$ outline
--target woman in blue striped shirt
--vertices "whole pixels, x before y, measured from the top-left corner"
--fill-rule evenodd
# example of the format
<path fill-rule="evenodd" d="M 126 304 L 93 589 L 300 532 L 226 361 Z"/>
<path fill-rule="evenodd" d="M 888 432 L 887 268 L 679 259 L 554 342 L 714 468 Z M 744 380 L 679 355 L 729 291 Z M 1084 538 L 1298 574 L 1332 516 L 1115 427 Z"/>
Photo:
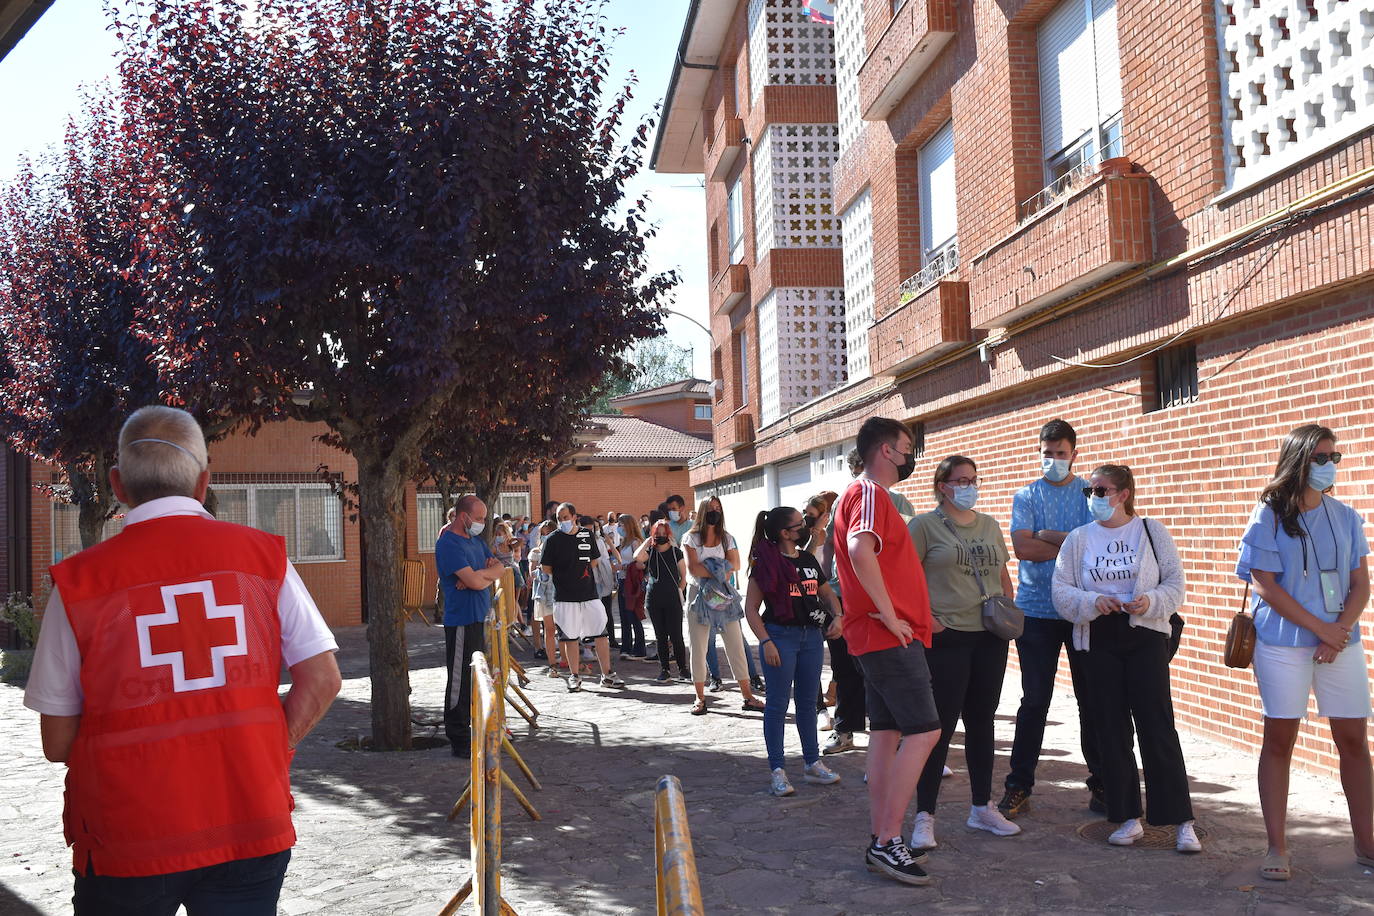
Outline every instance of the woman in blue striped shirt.
<path fill-rule="evenodd" d="M 1258 772 L 1260 799 L 1270 846 L 1260 876 L 1272 880 L 1288 880 L 1291 872 L 1285 833 L 1291 754 L 1313 690 L 1316 695 L 1319 716 L 1327 718 L 1339 756 L 1343 789 L 1348 801 L 1357 862 L 1374 867 L 1374 784 L 1366 735 L 1371 691 L 1358 621 L 1371 597 L 1363 519 L 1352 508 L 1329 495 L 1341 457 L 1332 430 L 1312 423 L 1293 430 L 1283 443 L 1274 477 L 1264 490 L 1242 538 L 1236 575 L 1252 584 L 1257 643 L 1253 662 L 1264 714 L 1264 733 Z"/>

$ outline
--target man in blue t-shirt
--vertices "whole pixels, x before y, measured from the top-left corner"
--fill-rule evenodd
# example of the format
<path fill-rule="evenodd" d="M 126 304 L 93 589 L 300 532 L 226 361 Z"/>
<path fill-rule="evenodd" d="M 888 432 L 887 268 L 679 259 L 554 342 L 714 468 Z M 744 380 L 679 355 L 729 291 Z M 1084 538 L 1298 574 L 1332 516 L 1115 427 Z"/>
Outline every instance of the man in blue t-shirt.
<path fill-rule="evenodd" d="M 1018 560 L 1019 586 L 1014 600 L 1025 616 L 1024 634 L 1016 641 L 1024 695 L 1018 711 L 1006 791 L 998 806 L 1003 815 L 1012 819 L 1029 808 L 1061 651 L 1067 649 L 1073 686 L 1078 704 L 1082 750 L 1089 770 L 1090 809 L 1106 814 L 1096 731 L 1089 705 L 1091 694 L 1085 680 L 1083 653 L 1072 648 L 1072 624 L 1058 616 L 1051 599 L 1051 587 L 1058 551 L 1068 532 L 1091 521 L 1083 489 L 1087 482 L 1071 473 L 1077 455 L 1075 431 L 1066 421 L 1055 419 L 1044 425 L 1039 434 L 1041 477 L 1015 493 L 1010 526 L 1013 549 Z"/>
<path fill-rule="evenodd" d="M 484 627 L 491 604 L 490 586 L 500 578 L 504 567 L 493 555 L 481 535 L 485 528 L 488 509 L 476 495 L 464 495 L 449 512 L 447 525 L 441 529 L 435 545 L 435 560 L 443 599 L 446 664 L 447 674 L 444 707 L 445 730 L 454 757 L 468 757 L 470 752 L 470 723 L 471 661 L 473 653 L 484 650 Z"/>

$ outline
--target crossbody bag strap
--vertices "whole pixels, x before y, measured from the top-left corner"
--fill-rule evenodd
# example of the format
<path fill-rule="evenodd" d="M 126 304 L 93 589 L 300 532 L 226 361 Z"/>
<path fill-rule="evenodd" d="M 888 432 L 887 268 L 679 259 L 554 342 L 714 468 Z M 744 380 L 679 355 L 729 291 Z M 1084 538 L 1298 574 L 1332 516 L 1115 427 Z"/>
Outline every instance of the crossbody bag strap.
<path fill-rule="evenodd" d="M 963 547 L 968 555 L 970 567 L 974 574 L 982 598 L 986 599 L 988 597 L 981 572 L 973 561 L 973 554 L 971 548 L 965 540 L 959 535 L 952 522 L 947 515 L 937 508 L 935 512 L 941 519 L 950 532 Z"/>

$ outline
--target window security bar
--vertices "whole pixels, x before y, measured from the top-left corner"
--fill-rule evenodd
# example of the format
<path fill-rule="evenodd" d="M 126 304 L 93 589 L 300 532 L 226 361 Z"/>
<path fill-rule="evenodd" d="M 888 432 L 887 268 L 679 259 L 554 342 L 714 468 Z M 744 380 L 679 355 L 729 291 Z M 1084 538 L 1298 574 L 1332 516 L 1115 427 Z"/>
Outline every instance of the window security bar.
<path fill-rule="evenodd" d="M 936 251 L 922 270 L 903 282 L 900 287 L 901 304 L 911 300 L 932 287 L 944 277 L 956 270 L 959 264 L 958 239 L 954 239 Z"/>

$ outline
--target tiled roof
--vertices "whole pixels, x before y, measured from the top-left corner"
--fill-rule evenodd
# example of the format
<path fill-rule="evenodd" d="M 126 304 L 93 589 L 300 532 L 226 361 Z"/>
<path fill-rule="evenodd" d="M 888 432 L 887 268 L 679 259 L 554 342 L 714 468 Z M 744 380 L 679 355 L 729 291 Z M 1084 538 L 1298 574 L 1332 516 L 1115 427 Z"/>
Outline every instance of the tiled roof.
<path fill-rule="evenodd" d="M 660 400 L 669 400 L 681 397 L 706 398 L 713 392 L 711 382 L 694 378 L 688 378 L 655 387 L 632 392 L 611 399 L 611 403 L 618 405 Z"/>
<path fill-rule="evenodd" d="M 609 429 L 610 433 L 574 456 L 574 463 L 585 464 L 622 462 L 684 464 L 711 449 L 708 440 L 636 417 L 620 415 L 596 415 L 588 418 L 590 423 Z"/>

